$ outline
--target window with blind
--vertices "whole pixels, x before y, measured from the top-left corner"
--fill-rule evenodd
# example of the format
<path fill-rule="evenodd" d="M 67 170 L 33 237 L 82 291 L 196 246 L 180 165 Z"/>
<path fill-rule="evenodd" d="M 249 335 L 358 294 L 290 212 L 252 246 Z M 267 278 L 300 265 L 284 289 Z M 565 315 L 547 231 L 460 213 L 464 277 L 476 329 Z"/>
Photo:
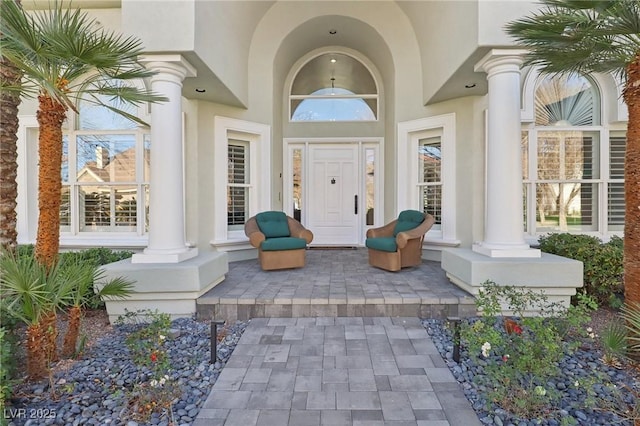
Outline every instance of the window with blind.
<path fill-rule="evenodd" d="M 136 123 L 104 107 L 83 100 L 79 105 L 79 115 L 72 118 L 74 122 L 73 129 L 63 135 L 62 196 L 60 214 L 61 232 L 73 235 L 83 233 L 125 233 L 141 235 L 147 231 L 149 176 L 149 156 L 150 144 L 148 129 L 143 129 Z M 108 105 L 131 114 L 137 114 L 137 107 L 127 104 L 123 104 L 105 97 L 102 101 Z"/>
<path fill-rule="evenodd" d="M 534 101 L 535 121 L 523 134 L 522 144 L 523 156 L 523 178 L 525 197 L 525 229 L 534 234 L 553 232 L 605 233 L 611 231 L 621 231 L 624 221 L 624 159 L 625 139 L 623 135 L 610 135 L 609 140 L 605 140 L 605 127 L 601 126 L 599 93 L 589 79 L 576 75 L 566 75 L 560 76 L 546 75 L 540 77 L 536 88 Z"/>
<path fill-rule="evenodd" d="M 249 192 L 250 188 L 249 163 L 249 148 L 248 143 L 243 141 L 230 139 L 228 143 L 228 153 L 227 208 L 227 224 L 229 230 L 236 230 L 243 229 L 244 224 L 249 216 Z"/>
<path fill-rule="evenodd" d="M 424 212 L 434 216 L 436 229 L 442 224 L 442 147 L 441 136 L 432 136 L 434 137 L 423 138 L 418 141 L 418 185 L 420 196 L 420 204 Z"/>
<path fill-rule="evenodd" d="M 610 180 L 607 189 L 607 207 L 608 219 L 607 224 L 610 231 L 622 231 L 624 227 L 625 208 L 624 183 L 624 161 L 626 142 L 625 136 L 611 135 L 609 142 L 609 176 Z"/>

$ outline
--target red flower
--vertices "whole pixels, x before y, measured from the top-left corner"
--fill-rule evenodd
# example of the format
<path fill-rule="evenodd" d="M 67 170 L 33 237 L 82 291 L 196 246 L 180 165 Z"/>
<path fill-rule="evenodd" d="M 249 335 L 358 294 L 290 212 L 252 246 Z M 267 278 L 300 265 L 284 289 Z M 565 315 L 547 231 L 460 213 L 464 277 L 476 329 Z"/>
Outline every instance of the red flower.
<path fill-rule="evenodd" d="M 151 352 L 150 358 L 152 362 L 156 362 L 157 360 L 157 355 L 154 351 L 152 354 Z"/>
<path fill-rule="evenodd" d="M 522 328 L 517 322 L 507 318 L 504 318 L 504 326 L 507 333 L 510 334 L 514 333 L 520 335 L 518 334 L 522 334 L 523 330 Z"/>

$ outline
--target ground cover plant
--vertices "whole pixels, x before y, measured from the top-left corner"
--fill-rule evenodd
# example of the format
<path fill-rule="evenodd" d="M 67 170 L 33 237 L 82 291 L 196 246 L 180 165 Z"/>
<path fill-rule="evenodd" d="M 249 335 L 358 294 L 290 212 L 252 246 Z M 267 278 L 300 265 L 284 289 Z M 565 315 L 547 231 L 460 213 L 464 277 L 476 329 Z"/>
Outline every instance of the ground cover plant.
<path fill-rule="evenodd" d="M 575 305 L 565 307 L 550 302 L 544 294 L 486 282 L 476 301 L 481 316 L 462 321 L 460 325 L 460 338 L 456 343 L 461 345 L 461 360 L 452 370 L 460 382 L 469 377 L 465 390 L 481 419 L 516 424 L 534 422 L 538 424 L 559 425 L 582 424 L 608 424 L 612 422 L 639 421 L 638 385 L 613 367 L 608 371 L 604 357 L 599 354 L 595 341 L 598 337 L 587 325 L 596 306 L 592 298 L 584 295 L 579 296 Z M 500 313 L 505 309 L 513 314 L 507 317 Z"/>

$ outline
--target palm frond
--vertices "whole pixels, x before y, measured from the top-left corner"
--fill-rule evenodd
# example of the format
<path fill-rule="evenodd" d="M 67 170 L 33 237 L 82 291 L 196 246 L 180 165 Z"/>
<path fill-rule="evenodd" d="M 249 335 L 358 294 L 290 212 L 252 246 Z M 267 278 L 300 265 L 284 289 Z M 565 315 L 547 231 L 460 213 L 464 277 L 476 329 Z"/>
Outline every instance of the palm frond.
<path fill-rule="evenodd" d="M 125 299 L 130 296 L 134 288 L 134 282 L 123 277 L 116 277 L 106 282 L 102 282 L 98 284 L 99 289 L 96 293 L 101 297 L 107 297 L 111 299 L 116 299 L 120 300 Z"/>
<path fill-rule="evenodd" d="M 33 256 L 20 256 L 3 249 L 0 253 L 0 296 L 3 301 L 3 308 L 12 316 L 27 324 L 33 324 L 38 322 L 42 313 L 49 303 L 49 294 L 46 282 L 46 269 L 37 262 Z"/>
<path fill-rule="evenodd" d="M 626 67 L 640 50 L 640 7 L 636 0 L 612 0 L 608 1 L 590 0 L 543 0 L 543 9 L 528 16 L 509 23 L 506 27 L 506 32 L 515 38 L 518 43 L 529 50 L 524 63 L 541 67 L 543 72 L 560 73 L 618 72 L 623 74 Z"/>
<path fill-rule="evenodd" d="M 62 2 L 55 1 L 50 9 L 27 14 L 12 1 L 2 1 L 0 5 L 2 18 L 0 22 L 0 47 L 2 54 L 24 73 L 24 78 L 21 87 L 0 87 L 4 91 L 18 92 L 22 95 L 31 97 L 43 92 L 77 112 L 76 105 L 86 89 L 98 94 L 102 93 L 136 105 L 145 102 L 161 102 L 167 99 L 144 89 L 114 83 L 148 78 L 154 74 L 137 61 L 143 50 L 141 42 L 133 37 L 121 35 L 99 28 L 95 20 L 79 9 L 64 9 Z M 132 118 L 118 109 L 112 110 L 117 113 Z"/>

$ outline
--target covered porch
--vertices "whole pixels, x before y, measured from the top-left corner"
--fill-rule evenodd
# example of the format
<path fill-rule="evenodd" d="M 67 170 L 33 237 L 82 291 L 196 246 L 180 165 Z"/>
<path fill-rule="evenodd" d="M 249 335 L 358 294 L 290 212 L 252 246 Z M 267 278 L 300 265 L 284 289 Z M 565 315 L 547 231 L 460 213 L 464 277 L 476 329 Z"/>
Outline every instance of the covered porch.
<path fill-rule="evenodd" d="M 443 318 L 449 316 L 470 316 L 476 313 L 473 296 L 451 283 L 438 262 L 424 260 L 420 266 L 393 273 L 369 266 L 366 248 L 349 249 L 309 249 L 306 254 L 306 264 L 305 268 L 275 271 L 261 271 L 257 259 L 231 262 L 225 280 L 197 299 L 196 311 L 198 319 L 216 319 L 228 321 L 243 320 L 256 317 L 404 317 Z"/>

